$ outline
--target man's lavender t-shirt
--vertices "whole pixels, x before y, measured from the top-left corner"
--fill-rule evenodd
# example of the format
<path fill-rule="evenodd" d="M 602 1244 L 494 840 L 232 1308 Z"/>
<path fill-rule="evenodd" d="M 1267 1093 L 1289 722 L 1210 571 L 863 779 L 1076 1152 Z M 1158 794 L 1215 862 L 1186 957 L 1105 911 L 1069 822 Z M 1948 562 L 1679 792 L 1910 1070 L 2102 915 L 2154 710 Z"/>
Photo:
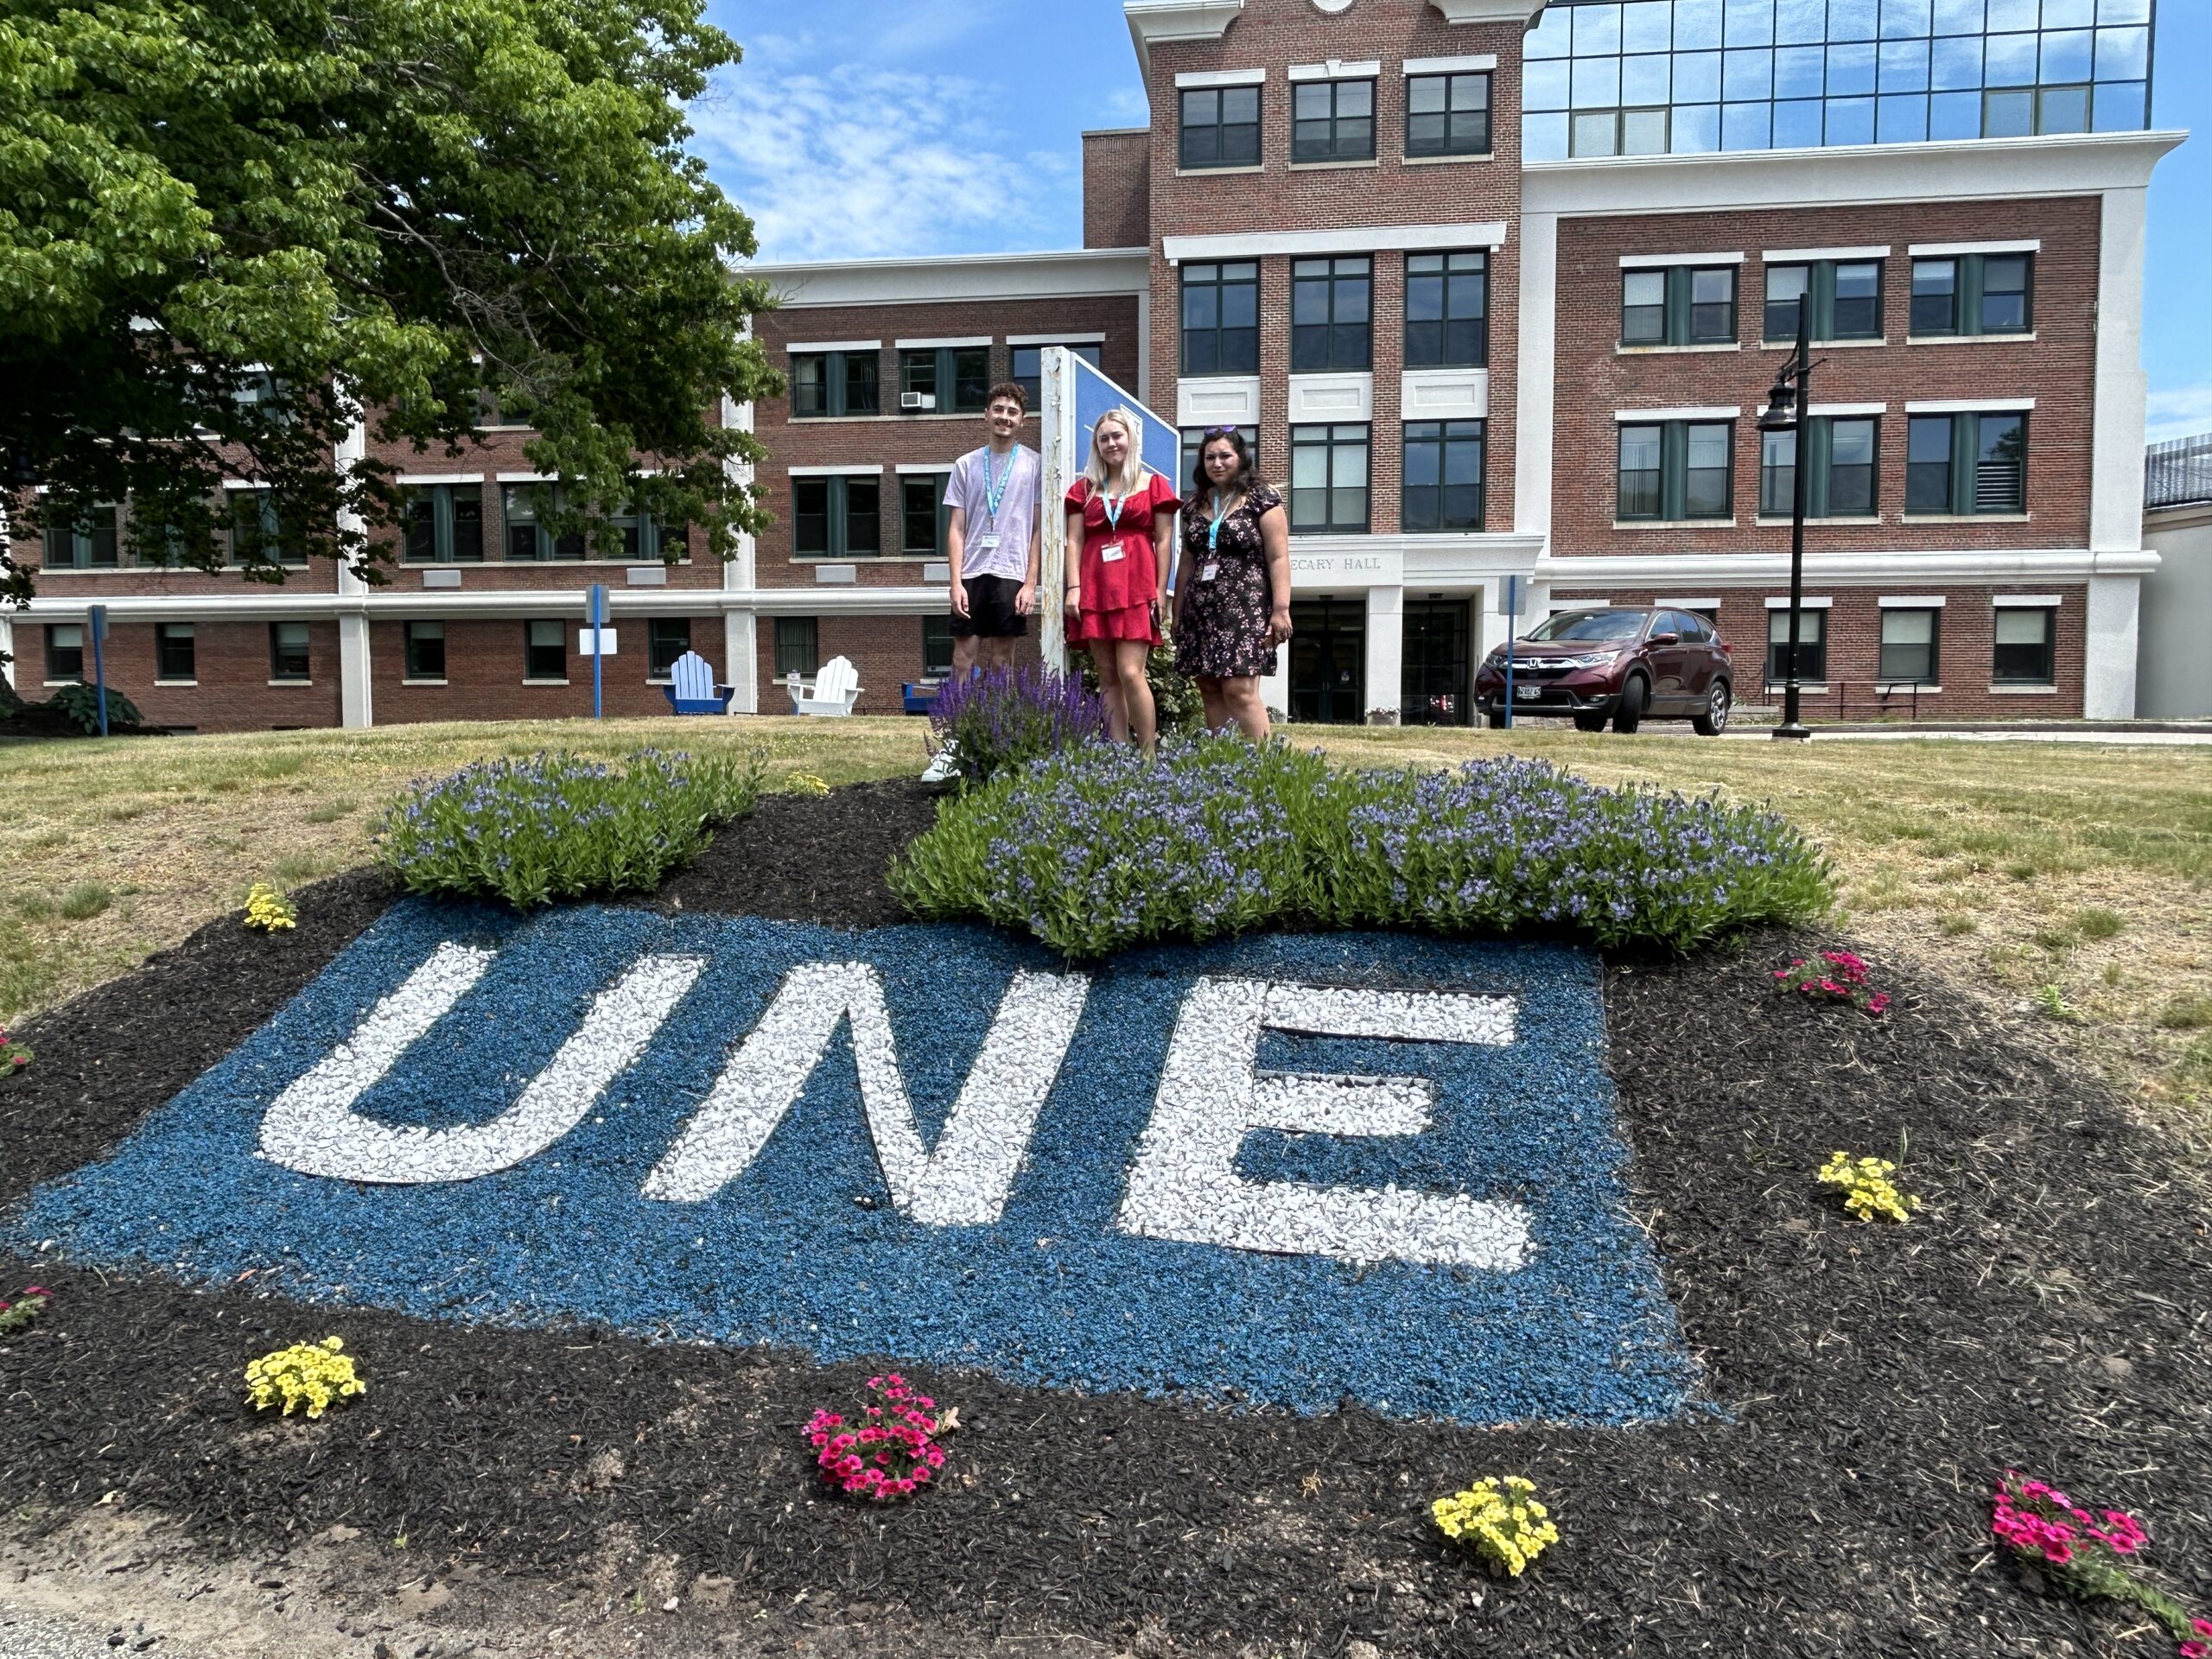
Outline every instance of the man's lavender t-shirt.
<path fill-rule="evenodd" d="M 970 453 L 957 462 L 949 478 L 944 505 L 963 511 L 965 538 L 962 575 L 963 581 L 982 575 L 1001 576 L 1020 582 L 1027 579 L 1032 532 L 1035 524 L 1041 480 L 1041 459 L 1036 452 L 1017 443 L 1008 458 L 992 458 L 987 447 Z M 988 485 L 995 479 L 1004 489 L 995 519 L 989 511 Z M 995 546 L 985 544 L 995 530 Z M 1005 474 L 1011 461 L 1011 480 Z"/>

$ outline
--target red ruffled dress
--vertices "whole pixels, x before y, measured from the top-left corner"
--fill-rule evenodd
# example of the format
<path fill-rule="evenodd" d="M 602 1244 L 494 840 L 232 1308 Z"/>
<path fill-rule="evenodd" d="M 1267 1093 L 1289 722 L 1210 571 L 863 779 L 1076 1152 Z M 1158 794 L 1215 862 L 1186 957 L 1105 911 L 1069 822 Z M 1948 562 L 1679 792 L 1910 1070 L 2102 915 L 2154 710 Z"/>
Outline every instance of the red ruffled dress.
<path fill-rule="evenodd" d="M 1078 480 L 1065 497 L 1067 511 L 1084 513 L 1084 532 L 1077 577 L 1080 588 L 1080 614 L 1068 620 L 1067 638 L 1071 645 L 1111 639 L 1146 640 L 1155 646 L 1164 643 L 1151 607 L 1158 594 L 1160 576 L 1154 539 L 1155 515 L 1180 506 L 1173 488 L 1166 479 L 1148 470 L 1141 487 L 1121 504 L 1118 516 L 1110 516 L 1103 494 L 1094 494 L 1088 479 Z"/>

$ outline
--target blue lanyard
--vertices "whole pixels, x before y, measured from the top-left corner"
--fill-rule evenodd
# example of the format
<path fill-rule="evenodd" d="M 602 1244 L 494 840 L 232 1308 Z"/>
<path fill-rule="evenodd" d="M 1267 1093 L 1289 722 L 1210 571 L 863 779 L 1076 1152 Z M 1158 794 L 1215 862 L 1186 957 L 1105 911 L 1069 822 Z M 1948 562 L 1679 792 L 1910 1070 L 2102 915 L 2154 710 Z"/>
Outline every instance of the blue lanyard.
<path fill-rule="evenodd" d="M 1008 467 L 1003 478 L 994 479 L 990 452 L 988 448 L 982 452 L 986 474 L 986 501 L 988 519 L 994 524 L 1011 483 L 1021 448 L 1017 443 L 1010 452 Z"/>
<path fill-rule="evenodd" d="M 1126 495 L 1117 499 L 1108 492 L 1102 492 L 1101 495 L 1109 530 L 1118 531 L 1119 520 L 1128 499 Z"/>
<path fill-rule="evenodd" d="M 1222 524 L 1228 510 L 1222 499 L 1217 493 L 1215 499 L 1216 511 L 1211 520 L 1209 527 L 1209 557 L 1217 554 L 1217 545 Z"/>

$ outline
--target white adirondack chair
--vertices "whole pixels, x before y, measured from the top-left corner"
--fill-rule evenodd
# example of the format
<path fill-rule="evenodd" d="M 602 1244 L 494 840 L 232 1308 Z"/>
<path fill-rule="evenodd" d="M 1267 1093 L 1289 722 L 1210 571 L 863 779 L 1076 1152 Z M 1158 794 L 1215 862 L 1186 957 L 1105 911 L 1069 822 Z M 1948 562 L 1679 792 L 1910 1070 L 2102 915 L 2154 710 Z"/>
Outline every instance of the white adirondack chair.
<path fill-rule="evenodd" d="M 732 688 L 716 685 L 711 664 L 696 652 L 687 651 L 671 664 L 670 683 L 663 689 L 675 712 L 680 715 L 726 714 L 734 692 Z"/>
<path fill-rule="evenodd" d="M 849 659 L 840 655 L 823 664 L 810 687 L 796 671 L 787 677 L 786 686 L 791 697 L 795 714 L 802 715 L 837 717 L 851 715 L 861 691 L 857 671 Z"/>

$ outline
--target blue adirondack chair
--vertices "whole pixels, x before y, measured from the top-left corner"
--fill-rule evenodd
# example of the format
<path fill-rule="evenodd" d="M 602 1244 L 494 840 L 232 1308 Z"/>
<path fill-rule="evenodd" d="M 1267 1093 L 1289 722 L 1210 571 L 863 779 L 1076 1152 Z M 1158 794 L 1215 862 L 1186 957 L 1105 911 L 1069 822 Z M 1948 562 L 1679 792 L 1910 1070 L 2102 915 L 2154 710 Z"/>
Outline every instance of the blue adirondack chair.
<path fill-rule="evenodd" d="M 686 651 L 671 666 L 670 683 L 663 689 L 677 715 L 709 715 L 727 714 L 735 692 L 733 687 L 715 683 L 711 664 L 696 652 Z"/>

